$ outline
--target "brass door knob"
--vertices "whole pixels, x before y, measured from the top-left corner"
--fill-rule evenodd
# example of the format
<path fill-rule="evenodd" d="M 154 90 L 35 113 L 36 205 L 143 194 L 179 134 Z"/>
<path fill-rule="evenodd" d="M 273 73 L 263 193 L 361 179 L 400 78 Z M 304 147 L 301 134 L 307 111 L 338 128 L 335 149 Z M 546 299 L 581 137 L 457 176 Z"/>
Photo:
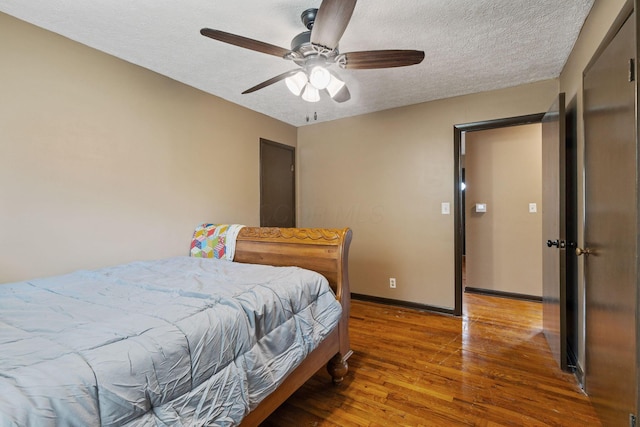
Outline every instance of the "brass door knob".
<path fill-rule="evenodd" d="M 576 255 L 579 256 L 583 255 L 583 254 L 588 256 L 588 255 L 592 254 L 592 251 L 588 248 L 584 248 L 584 249 L 577 247 L 575 251 Z"/>

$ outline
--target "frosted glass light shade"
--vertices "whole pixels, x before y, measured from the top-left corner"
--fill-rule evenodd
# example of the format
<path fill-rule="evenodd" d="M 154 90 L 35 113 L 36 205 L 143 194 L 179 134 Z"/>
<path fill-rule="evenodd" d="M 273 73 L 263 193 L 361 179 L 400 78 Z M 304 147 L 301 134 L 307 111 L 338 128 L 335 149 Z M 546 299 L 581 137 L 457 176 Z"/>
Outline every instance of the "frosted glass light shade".
<path fill-rule="evenodd" d="M 342 81 L 336 77 L 332 74 L 331 75 L 330 81 L 326 88 L 326 89 L 331 97 L 332 98 L 345 86 L 345 82 Z"/>
<path fill-rule="evenodd" d="M 318 102 L 320 99 L 319 91 L 311 84 L 307 84 L 302 94 L 302 99 L 308 102 Z"/>
<path fill-rule="evenodd" d="M 309 81 L 316 89 L 321 90 L 327 88 L 330 82 L 332 76 L 330 72 L 325 68 L 320 66 L 316 66 L 310 71 Z"/>
<path fill-rule="evenodd" d="M 307 76 L 303 71 L 298 71 L 297 73 L 285 79 L 285 83 L 289 89 L 294 95 L 299 96 L 302 92 L 306 85 L 308 81 Z"/>

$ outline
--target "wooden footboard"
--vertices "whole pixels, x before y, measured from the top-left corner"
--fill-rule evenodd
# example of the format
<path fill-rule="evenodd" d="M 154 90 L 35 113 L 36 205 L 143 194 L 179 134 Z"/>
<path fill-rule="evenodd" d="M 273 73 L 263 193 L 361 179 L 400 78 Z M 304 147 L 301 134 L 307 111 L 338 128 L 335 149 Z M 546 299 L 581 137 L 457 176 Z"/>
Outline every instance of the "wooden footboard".
<path fill-rule="evenodd" d="M 338 326 L 302 363 L 297 369 L 288 376 L 281 386 L 272 393 L 242 421 L 242 426 L 256 426 L 270 414 L 325 364 L 335 383 L 341 382 L 348 369 L 346 361 L 352 353 L 349 340 L 348 324 L 350 305 L 350 293 L 348 277 L 348 253 L 353 232 L 349 229 L 285 228 L 245 227 L 240 232 L 237 239 L 234 261 L 239 262 L 280 266 L 297 266 L 318 272 L 326 277 L 342 307 L 342 316 Z"/>

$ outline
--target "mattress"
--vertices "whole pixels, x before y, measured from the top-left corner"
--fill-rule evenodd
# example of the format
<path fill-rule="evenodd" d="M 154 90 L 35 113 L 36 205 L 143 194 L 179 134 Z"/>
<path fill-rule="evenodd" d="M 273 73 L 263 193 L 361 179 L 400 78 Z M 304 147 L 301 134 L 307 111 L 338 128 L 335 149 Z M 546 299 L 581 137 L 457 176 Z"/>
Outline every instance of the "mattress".
<path fill-rule="evenodd" d="M 341 314 L 341 308 L 325 278 L 314 272 L 294 267 L 273 267 L 202 258 L 177 257 L 161 260 L 135 263 L 0 286 L 0 426 L 77 426 L 236 425 L 287 377 L 289 373 L 336 327 Z"/>

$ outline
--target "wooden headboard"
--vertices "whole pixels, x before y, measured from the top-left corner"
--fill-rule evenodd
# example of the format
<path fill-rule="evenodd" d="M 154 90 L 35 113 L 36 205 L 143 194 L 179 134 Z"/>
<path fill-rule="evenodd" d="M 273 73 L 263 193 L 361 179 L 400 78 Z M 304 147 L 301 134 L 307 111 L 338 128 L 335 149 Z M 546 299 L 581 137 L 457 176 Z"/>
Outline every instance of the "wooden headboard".
<path fill-rule="evenodd" d="M 234 261 L 240 262 L 281 266 L 297 266 L 318 272 L 327 278 L 338 299 L 342 299 L 343 294 L 349 294 L 348 269 L 348 252 L 352 234 L 351 229 L 293 228 L 251 227 L 244 227 L 240 232 L 237 239 Z"/>

